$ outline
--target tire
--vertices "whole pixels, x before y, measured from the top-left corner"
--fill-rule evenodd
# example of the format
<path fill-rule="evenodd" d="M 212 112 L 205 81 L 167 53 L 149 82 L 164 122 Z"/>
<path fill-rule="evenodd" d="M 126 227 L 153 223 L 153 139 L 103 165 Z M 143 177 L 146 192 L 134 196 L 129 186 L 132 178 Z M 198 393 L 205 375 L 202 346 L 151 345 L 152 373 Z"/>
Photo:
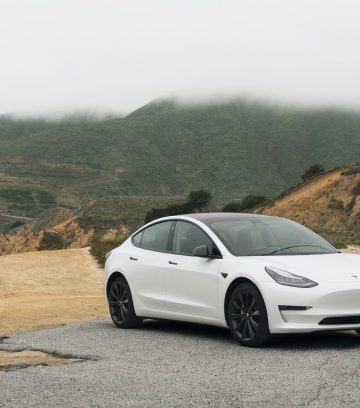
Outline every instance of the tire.
<path fill-rule="evenodd" d="M 259 291 L 254 284 L 247 282 L 243 282 L 234 288 L 230 295 L 229 301 L 227 307 L 227 320 L 232 334 L 236 340 L 244 346 L 251 347 L 259 347 L 265 345 L 269 340 L 271 336 L 269 331 L 266 307 L 263 299 Z"/>
<path fill-rule="evenodd" d="M 108 293 L 108 298 L 109 310 L 111 318 L 113 322 L 117 327 L 122 328 L 135 328 L 141 326 L 142 323 L 142 319 L 136 316 L 133 304 L 130 288 L 125 278 L 123 277 L 118 277 L 112 281 Z"/>

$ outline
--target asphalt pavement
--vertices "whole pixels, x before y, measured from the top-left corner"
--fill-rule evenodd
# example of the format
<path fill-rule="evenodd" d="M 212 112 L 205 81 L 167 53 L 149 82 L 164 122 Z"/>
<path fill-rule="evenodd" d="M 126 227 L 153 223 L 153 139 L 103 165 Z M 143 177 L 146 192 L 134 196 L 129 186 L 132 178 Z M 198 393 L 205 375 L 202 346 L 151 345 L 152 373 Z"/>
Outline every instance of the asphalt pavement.
<path fill-rule="evenodd" d="M 269 346 L 259 349 L 244 348 L 236 343 L 226 329 L 180 323 L 147 321 L 142 329 L 128 330 L 116 329 L 109 320 L 93 321 L 15 335 L 0 342 L 0 350 L 17 350 L 29 348 L 72 357 L 83 360 L 73 364 L 58 366 L 41 366 L 25 368 L 0 373 L 0 407 L 208 407 L 275 407 L 359 407 L 360 400 L 360 336 L 352 332 L 283 336 L 276 339 Z"/>

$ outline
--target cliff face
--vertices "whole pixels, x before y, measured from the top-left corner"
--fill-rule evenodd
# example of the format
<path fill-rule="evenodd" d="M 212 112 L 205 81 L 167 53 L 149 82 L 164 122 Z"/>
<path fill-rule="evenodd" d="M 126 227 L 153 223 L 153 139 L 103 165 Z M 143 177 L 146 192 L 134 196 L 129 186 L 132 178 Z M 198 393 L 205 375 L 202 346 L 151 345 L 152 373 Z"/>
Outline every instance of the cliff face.
<path fill-rule="evenodd" d="M 95 232 L 91 228 L 87 230 L 79 226 L 77 219 L 72 211 L 64 208 L 57 208 L 45 211 L 38 217 L 29 223 L 10 231 L 8 234 L 0 234 L 0 255 L 15 253 L 37 251 L 45 232 L 50 232 L 55 235 L 57 235 L 62 243 L 64 248 L 79 248 L 89 246 Z"/>

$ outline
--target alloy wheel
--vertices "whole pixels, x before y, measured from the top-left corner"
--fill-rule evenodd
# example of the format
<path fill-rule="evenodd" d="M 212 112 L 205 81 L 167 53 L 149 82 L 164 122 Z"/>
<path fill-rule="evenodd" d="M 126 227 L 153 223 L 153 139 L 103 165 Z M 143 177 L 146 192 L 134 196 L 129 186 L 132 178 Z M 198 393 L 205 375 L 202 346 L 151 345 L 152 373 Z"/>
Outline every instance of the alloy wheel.
<path fill-rule="evenodd" d="M 124 283 L 117 279 L 112 286 L 110 290 L 109 296 L 109 300 L 110 310 L 112 317 L 116 323 L 121 323 L 125 321 L 128 315 L 128 311 L 129 299 L 126 287 Z"/>
<path fill-rule="evenodd" d="M 256 296 L 245 289 L 240 287 L 234 294 L 232 297 L 229 312 L 229 318 L 231 326 L 241 340 L 248 341 L 254 339 L 260 324 L 260 310 Z"/>

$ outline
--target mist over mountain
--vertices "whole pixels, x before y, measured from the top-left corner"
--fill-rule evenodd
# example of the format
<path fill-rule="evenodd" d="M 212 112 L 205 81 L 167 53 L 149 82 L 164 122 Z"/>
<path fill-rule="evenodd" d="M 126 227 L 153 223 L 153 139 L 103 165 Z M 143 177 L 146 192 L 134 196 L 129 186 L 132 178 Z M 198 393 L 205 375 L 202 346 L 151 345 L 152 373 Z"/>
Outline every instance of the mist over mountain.
<path fill-rule="evenodd" d="M 219 203 L 251 193 L 272 197 L 298 182 L 300 174 L 313 163 L 321 163 L 328 168 L 359 161 L 360 145 L 360 113 L 333 109 L 290 109 L 259 102 L 238 99 L 229 101 L 189 104 L 180 103 L 174 100 L 157 100 L 144 106 L 125 117 L 96 120 L 86 117 L 70 117 L 55 121 L 35 119 L 18 119 L 6 116 L 0 117 L 0 208 L 25 215 L 33 215 L 43 209 L 59 205 L 70 207 L 76 207 L 95 198 L 118 195 L 157 196 L 186 195 L 189 191 L 203 188 L 209 190 Z"/>

